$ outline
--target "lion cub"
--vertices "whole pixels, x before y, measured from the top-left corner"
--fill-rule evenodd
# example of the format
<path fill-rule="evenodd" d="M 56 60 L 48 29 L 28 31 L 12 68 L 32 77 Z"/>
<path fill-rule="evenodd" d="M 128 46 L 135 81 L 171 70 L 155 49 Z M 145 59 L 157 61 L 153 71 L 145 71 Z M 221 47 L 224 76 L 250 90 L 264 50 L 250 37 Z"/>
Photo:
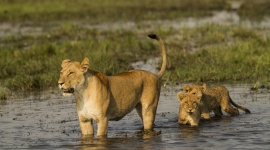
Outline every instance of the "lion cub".
<path fill-rule="evenodd" d="M 180 104 L 178 118 L 178 122 L 181 124 L 189 124 L 192 126 L 198 126 L 201 116 L 202 112 L 202 108 L 203 106 L 201 102 L 202 94 L 200 91 L 195 94 L 179 92 L 177 96 L 178 96 L 178 100 L 180 101 Z"/>
<path fill-rule="evenodd" d="M 220 116 L 223 115 L 221 109 L 222 109 L 229 114 L 234 116 L 235 115 L 239 115 L 239 112 L 237 108 L 238 108 L 246 112 L 246 113 L 250 113 L 250 110 L 242 106 L 238 105 L 232 100 L 226 87 L 222 86 L 217 86 L 206 89 L 206 85 L 204 82 L 201 86 L 197 85 L 191 85 L 193 86 L 188 85 L 184 85 L 183 90 L 188 93 L 193 94 L 199 92 L 197 91 L 202 91 L 202 100 L 204 100 L 208 106 L 209 110 L 214 112 L 216 116 Z M 232 107 L 235 106 L 236 108 Z"/>

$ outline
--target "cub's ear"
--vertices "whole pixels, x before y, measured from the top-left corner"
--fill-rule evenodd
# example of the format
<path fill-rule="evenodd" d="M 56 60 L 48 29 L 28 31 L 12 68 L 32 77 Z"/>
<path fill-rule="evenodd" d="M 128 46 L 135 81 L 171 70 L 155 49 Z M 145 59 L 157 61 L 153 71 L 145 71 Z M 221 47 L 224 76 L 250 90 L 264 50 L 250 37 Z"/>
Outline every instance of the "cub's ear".
<path fill-rule="evenodd" d="M 187 94 L 191 89 L 191 86 L 186 84 L 186 85 L 183 86 L 183 92 L 184 90 Z"/>
<path fill-rule="evenodd" d="M 181 102 L 181 101 L 185 96 L 185 94 L 181 92 L 180 91 L 177 95 L 179 101 Z"/>
<path fill-rule="evenodd" d="M 202 92 L 203 91 L 206 90 L 206 83 L 203 83 L 201 87 Z"/>
<path fill-rule="evenodd" d="M 196 95 L 198 100 L 201 100 L 202 96 L 202 92 L 200 91 L 198 91 Z"/>
<path fill-rule="evenodd" d="M 87 72 L 89 63 L 89 60 L 86 56 L 81 63 L 81 67 L 83 72 Z"/>
<path fill-rule="evenodd" d="M 62 61 L 61 67 L 64 68 L 72 61 L 68 59 L 66 59 Z"/>

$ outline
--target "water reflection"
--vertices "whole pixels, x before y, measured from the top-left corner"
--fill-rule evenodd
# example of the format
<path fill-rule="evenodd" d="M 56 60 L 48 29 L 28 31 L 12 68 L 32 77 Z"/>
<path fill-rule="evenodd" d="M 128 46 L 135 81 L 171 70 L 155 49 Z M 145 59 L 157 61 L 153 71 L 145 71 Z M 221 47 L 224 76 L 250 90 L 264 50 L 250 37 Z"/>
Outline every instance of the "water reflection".
<path fill-rule="evenodd" d="M 179 132 L 180 132 L 180 135 L 178 135 L 182 138 L 190 137 L 199 136 L 200 134 L 200 127 L 192 127 L 189 125 L 181 125 L 182 128 L 181 129 Z"/>
<path fill-rule="evenodd" d="M 150 150 L 154 148 L 155 150 L 157 147 L 161 148 L 162 146 L 163 145 L 158 145 L 162 143 L 161 137 L 160 135 L 148 134 L 139 135 L 137 134 L 138 135 L 133 137 L 119 138 L 110 138 L 105 136 L 103 137 L 86 136 L 82 136 L 79 140 L 78 144 L 78 148 L 82 150 L 97 149 L 135 149 Z M 142 133 L 141 131 L 139 134 Z"/>

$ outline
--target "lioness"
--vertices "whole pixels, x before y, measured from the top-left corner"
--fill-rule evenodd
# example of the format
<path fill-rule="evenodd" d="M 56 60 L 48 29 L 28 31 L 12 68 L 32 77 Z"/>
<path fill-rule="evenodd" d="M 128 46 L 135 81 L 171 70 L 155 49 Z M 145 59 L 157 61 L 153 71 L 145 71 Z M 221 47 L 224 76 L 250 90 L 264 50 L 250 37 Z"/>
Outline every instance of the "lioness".
<path fill-rule="evenodd" d="M 158 41 L 161 47 L 163 61 L 161 68 L 157 75 L 147 71 L 141 70 L 132 70 L 116 75 L 108 76 L 98 71 L 93 70 L 88 67 L 89 63 L 89 58 L 84 58 L 82 62 L 78 62 L 67 59 L 63 60 L 61 65 L 62 69 L 60 74 L 60 78 L 58 82 L 60 88 L 66 93 L 74 93 L 76 100 L 76 107 L 79 119 L 81 131 L 83 135 L 94 135 L 93 124 L 93 120 L 96 122 L 98 127 L 97 132 L 97 136 L 107 135 L 108 121 L 111 120 L 117 121 L 121 119 L 135 108 L 142 120 L 144 128 L 144 130 L 152 130 L 154 122 L 160 94 L 160 85 L 159 80 L 164 74 L 166 67 L 166 52 L 164 44 L 160 37 L 154 34 L 149 35 L 149 37 Z"/>
<path fill-rule="evenodd" d="M 180 104 L 178 118 L 178 122 L 181 124 L 189 124 L 192 126 L 198 126 L 201 117 L 202 111 L 202 107 L 204 107 L 201 102 L 202 94 L 203 93 L 199 92 L 195 94 L 185 93 L 179 92 L 177 96 L 179 101 L 180 101 Z"/>
<path fill-rule="evenodd" d="M 186 84 L 183 88 L 184 91 L 188 93 L 197 93 L 197 91 L 202 91 L 202 99 L 206 101 L 206 105 L 207 104 L 210 111 L 211 111 L 212 109 L 216 116 L 220 116 L 223 115 L 221 109 L 222 109 L 226 112 L 231 115 L 239 115 L 239 113 L 238 108 L 244 111 L 247 113 L 251 113 L 249 112 L 251 111 L 246 108 L 237 104 L 232 100 L 226 87 L 222 86 L 217 86 L 209 88 L 206 89 L 206 85 L 204 82 L 201 86 L 197 85 L 191 85 L 193 86 L 187 85 Z M 237 107 L 237 108 L 232 107 L 234 106 Z"/>

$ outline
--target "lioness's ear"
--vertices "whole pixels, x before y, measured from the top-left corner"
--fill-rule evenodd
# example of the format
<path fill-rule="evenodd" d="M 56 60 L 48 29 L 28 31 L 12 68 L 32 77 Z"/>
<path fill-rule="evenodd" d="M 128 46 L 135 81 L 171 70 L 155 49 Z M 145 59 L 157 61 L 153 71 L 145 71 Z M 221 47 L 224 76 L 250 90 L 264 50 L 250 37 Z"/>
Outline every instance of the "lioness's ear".
<path fill-rule="evenodd" d="M 72 60 L 66 59 L 62 61 L 61 67 L 63 68 L 67 66 L 71 61 Z"/>
<path fill-rule="evenodd" d="M 190 91 L 191 87 L 191 86 L 186 84 L 186 85 L 183 86 L 183 90 L 187 93 Z"/>
<path fill-rule="evenodd" d="M 83 72 L 87 72 L 89 63 L 89 60 L 86 56 L 83 61 L 81 63 L 82 70 Z"/>
<path fill-rule="evenodd" d="M 185 96 L 184 93 L 180 92 L 177 94 L 177 96 L 179 101 L 181 101 L 184 97 Z"/>

